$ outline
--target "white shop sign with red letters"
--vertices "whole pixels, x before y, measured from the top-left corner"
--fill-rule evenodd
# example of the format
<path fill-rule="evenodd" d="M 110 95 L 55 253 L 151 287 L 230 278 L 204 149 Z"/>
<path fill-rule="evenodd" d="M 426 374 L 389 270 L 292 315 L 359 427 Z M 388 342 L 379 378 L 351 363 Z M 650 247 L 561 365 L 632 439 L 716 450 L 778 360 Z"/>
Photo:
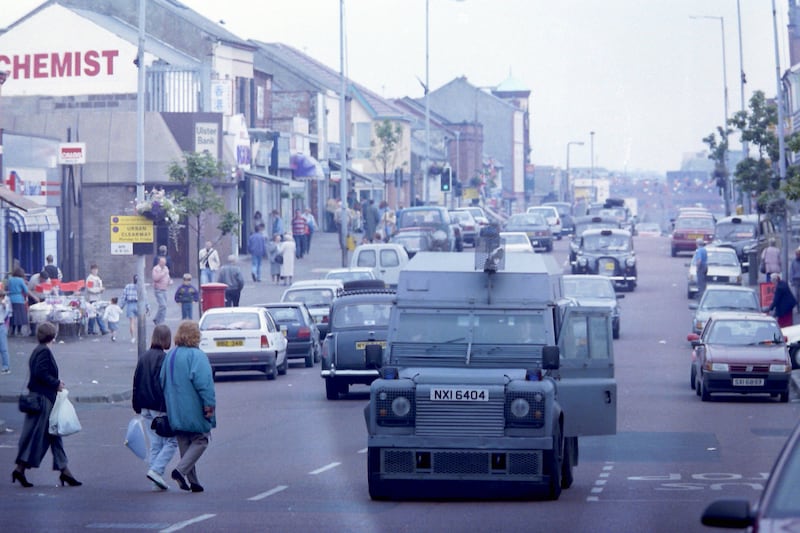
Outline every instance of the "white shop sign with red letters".
<path fill-rule="evenodd" d="M 0 71 L 9 71 L 9 76 L 3 86 L 3 96 L 47 95 L 51 96 L 135 93 L 137 89 L 137 69 L 133 62 L 137 54 L 137 45 L 123 39 L 59 4 L 53 4 L 19 23 L 0 36 Z M 145 54 L 145 63 L 151 64 L 153 55 Z"/>
<path fill-rule="evenodd" d="M 58 163 L 66 165 L 79 164 L 86 164 L 86 143 L 77 142 L 75 143 L 60 143 L 58 149 Z"/>

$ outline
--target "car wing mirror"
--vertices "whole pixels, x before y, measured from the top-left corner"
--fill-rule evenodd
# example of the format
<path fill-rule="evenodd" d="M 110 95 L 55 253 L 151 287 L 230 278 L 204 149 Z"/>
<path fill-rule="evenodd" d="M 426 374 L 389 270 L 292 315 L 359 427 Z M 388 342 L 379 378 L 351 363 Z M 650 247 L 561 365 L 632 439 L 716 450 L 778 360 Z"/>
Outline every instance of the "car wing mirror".
<path fill-rule="evenodd" d="M 714 527 L 742 529 L 754 525 L 754 517 L 749 504 L 748 500 L 719 500 L 710 504 L 703 513 L 701 520 L 704 525 Z"/>
<path fill-rule="evenodd" d="M 625 295 L 624 294 L 616 293 L 615 294 L 616 299 L 624 299 L 625 297 Z"/>
<path fill-rule="evenodd" d="M 700 336 L 695 333 L 691 333 L 687 335 L 687 341 L 691 342 L 694 346 L 700 339 Z"/>
<path fill-rule="evenodd" d="M 559 369 L 560 365 L 560 354 L 558 346 L 544 346 L 542 350 L 542 368 L 545 370 L 555 370 Z"/>
<path fill-rule="evenodd" d="M 688 308 L 691 310 L 695 310 L 698 308 L 698 304 L 697 302 L 693 302 L 688 304 Z"/>

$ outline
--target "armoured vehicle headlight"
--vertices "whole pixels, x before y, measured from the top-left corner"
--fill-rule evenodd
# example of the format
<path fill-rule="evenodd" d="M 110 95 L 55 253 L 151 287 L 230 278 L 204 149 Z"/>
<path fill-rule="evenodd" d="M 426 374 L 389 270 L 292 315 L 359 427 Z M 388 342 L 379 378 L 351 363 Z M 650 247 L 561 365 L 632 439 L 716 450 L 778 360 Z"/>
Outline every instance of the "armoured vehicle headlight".
<path fill-rule="evenodd" d="M 523 418 L 529 414 L 530 410 L 530 405 L 528 401 L 523 398 L 516 398 L 511 402 L 510 407 L 510 411 L 512 415 L 518 418 Z"/>
<path fill-rule="evenodd" d="M 635 258 L 633 257 L 628 257 L 625 262 L 628 267 L 632 267 L 635 266 Z"/>
<path fill-rule="evenodd" d="M 588 261 L 586 257 L 579 257 L 578 260 L 578 264 L 583 267 L 587 266 L 588 265 Z"/>
<path fill-rule="evenodd" d="M 447 233 L 442 230 L 437 230 L 432 233 L 432 236 L 433 240 L 438 241 L 446 241 L 447 239 Z"/>
<path fill-rule="evenodd" d="M 394 399 L 391 404 L 391 408 L 394 415 L 398 417 L 404 417 L 408 415 L 410 411 L 411 407 L 411 403 L 407 398 L 403 396 L 399 396 Z"/>

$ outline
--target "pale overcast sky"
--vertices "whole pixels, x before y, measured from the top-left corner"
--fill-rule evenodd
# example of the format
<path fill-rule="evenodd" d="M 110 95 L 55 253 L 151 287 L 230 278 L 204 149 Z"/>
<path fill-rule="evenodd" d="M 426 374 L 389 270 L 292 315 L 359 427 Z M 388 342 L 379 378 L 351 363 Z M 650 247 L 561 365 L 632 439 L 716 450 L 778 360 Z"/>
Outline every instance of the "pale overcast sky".
<path fill-rule="evenodd" d="M 584 141 L 586 145 L 571 147 L 570 166 L 590 166 L 590 131 L 594 131 L 595 165 L 617 170 L 653 170 L 661 172 L 679 168 L 684 153 L 704 150 L 702 138 L 722 123 L 724 101 L 720 20 L 716 19 L 693 19 L 689 16 L 724 17 L 729 115 L 740 109 L 739 52 L 736 0 L 430 0 L 430 80 L 433 90 L 460 75 L 478 86 L 496 86 L 511 74 L 531 90 L 532 159 L 535 164 L 565 166 L 567 141 Z M 348 76 L 385 97 L 423 96 L 417 77 L 425 79 L 425 0 L 345 0 Z M 337 70 L 339 66 L 339 0 L 183 0 L 184 4 L 213 20 L 224 20 L 226 28 L 241 37 L 290 44 Z M 741 7 L 744 70 L 747 74 L 746 99 L 756 90 L 775 96 L 776 71 L 771 0 L 739 0 Z M 4 27 L 43 2 L 39 0 L 2 0 L 0 27 Z M 781 73 L 788 68 L 787 25 L 788 0 L 776 0 Z"/>

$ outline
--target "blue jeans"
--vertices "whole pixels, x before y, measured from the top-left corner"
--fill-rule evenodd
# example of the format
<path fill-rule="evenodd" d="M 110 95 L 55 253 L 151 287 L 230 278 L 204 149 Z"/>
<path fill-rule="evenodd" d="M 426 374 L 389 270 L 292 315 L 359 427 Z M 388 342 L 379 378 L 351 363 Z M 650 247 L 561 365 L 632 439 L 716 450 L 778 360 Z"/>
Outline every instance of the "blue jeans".
<path fill-rule="evenodd" d="M 174 437 L 165 438 L 158 435 L 151 428 L 152 419 L 156 416 L 164 414 L 159 412 L 146 409 L 142 409 L 142 414 L 144 418 L 150 441 L 150 448 L 148 460 L 150 469 L 161 475 L 163 475 L 167 466 L 177 450 L 177 439 Z"/>
<path fill-rule="evenodd" d="M 8 347 L 8 329 L 3 321 L 0 325 L 0 357 L 2 360 L 2 369 L 5 370 L 10 368 L 9 356 Z"/>
<path fill-rule="evenodd" d="M 99 330 L 102 334 L 106 334 L 108 330 L 107 330 L 105 325 L 100 316 L 96 316 L 88 319 L 87 326 L 87 334 L 90 335 L 94 334 L 94 327 L 96 323 Z"/>
<path fill-rule="evenodd" d="M 193 302 L 182 302 L 181 304 L 182 320 L 192 320 Z"/>
<path fill-rule="evenodd" d="M 201 269 L 201 284 L 211 283 L 214 282 L 214 275 L 212 270 L 208 268 L 205 268 Z"/>
<path fill-rule="evenodd" d="M 154 292 L 158 307 L 157 313 L 154 318 L 154 323 L 158 325 L 164 323 L 166 315 L 167 307 L 167 290 L 157 289 Z"/>
<path fill-rule="evenodd" d="M 257 281 L 261 281 L 261 267 L 262 257 L 257 255 L 251 255 L 251 268 L 252 274 L 256 282 Z"/>

